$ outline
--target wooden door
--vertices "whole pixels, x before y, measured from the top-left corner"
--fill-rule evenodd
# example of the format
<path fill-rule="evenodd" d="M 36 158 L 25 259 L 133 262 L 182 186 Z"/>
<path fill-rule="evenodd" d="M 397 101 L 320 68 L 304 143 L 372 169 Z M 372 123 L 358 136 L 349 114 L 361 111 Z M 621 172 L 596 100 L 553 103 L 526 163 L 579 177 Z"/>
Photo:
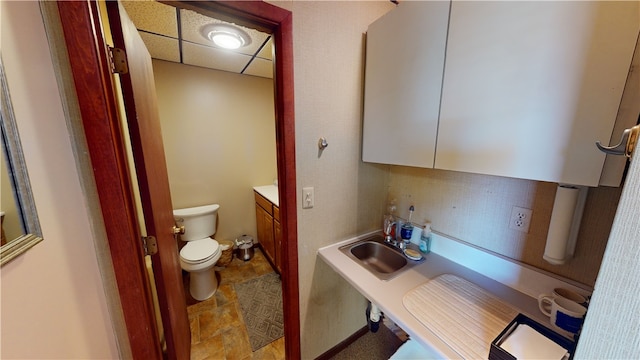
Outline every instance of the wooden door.
<path fill-rule="evenodd" d="M 173 342 L 165 357 L 161 352 L 155 325 L 148 280 L 145 271 L 129 174 L 108 60 L 99 14 L 95 1 L 59 1 L 57 5 L 74 88 L 67 94 L 73 103 L 76 98 L 83 126 L 100 204 L 116 282 L 128 339 L 122 342 L 121 352 L 124 357 L 138 359 L 188 359 L 190 354 L 172 346 L 185 344 L 184 332 L 168 328 L 172 323 L 165 323 L 165 330 Z M 284 265 L 283 291 L 286 349 L 287 358 L 300 358 L 300 328 L 297 262 L 297 237 L 295 155 L 295 138 L 293 88 L 292 18 L 290 12 L 265 3 L 252 1 L 210 2 L 174 1 L 173 4 L 209 15 L 222 15 L 246 26 L 253 26 L 273 33 L 276 50 L 275 72 L 278 163 L 278 170 Z M 146 163 L 148 169 L 149 177 L 139 181 L 163 181 L 164 169 L 158 169 L 158 175 Z M 164 290 L 175 283 L 167 273 L 159 273 L 163 278 L 156 278 L 157 282 L 165 281 Z M 147 222 L 154 223 L 155 229 L 163 230 L 165 216 Z M 164 310 L 182 313 L 182 305 Z M 179 323 L 177 329 L 184 329 L 184 322 Z M 123 325 L 114 323 L 117 330 Z M 143 133 L 146 141 L 149 134 Z M 179 286 L 176 291 L 184 292 Z"/>
<path fill-rule="evenodd" d="M 173 212 L 166 164 L 162 139 L 151 58 L 134 25 L 119 2 L 107 2 L 108 17 L 115 47 L 125 50 L 129 72 L 120 76 L 125 108 L 132 145 L 147 235 L 156 237 L 159 252 L 152 256 L 154 274 L 157 280 L 156 285 L 169 358 L 186 359 L 190 358 L 190 331 L 176 241 L 173 229 L 174 225 Z"/>

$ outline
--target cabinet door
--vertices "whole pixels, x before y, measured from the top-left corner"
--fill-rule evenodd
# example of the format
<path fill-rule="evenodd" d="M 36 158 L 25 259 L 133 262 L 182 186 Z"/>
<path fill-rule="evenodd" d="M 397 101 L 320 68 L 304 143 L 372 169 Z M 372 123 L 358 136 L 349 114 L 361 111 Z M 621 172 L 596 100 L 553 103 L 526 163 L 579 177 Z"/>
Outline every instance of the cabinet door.
<path fill-rule="evenodd" d="M 368 27 L 367 37 L 364 104 L 363 147 L 363 161 L 381 163 L 425 167 L 433 167 L 446 39 L 449 5 L 447 1 L 409 1 L 400 3 L 397 8 L 388 13 Z"/>
<path fill-rule="evenodd" d="M 640 25 L 638 2 L 535 1 L 529 2 L 512 1 L 490 2 L 454 1 L 452 4 L 435 164 L 435 168 L 573 184 L 597 186 L 605 156 L 593 144 L 598 140 L 608 140 L 614 124 Z"/>
<path fill-rule="evenodd" d="M 256 204 L 256 220 L 258 241 L 259 241 L 265 254 L 274 265 L 276 259 L 273 232 L 273 219 L 271 215 L 265 210 L 260 206 Z"/>

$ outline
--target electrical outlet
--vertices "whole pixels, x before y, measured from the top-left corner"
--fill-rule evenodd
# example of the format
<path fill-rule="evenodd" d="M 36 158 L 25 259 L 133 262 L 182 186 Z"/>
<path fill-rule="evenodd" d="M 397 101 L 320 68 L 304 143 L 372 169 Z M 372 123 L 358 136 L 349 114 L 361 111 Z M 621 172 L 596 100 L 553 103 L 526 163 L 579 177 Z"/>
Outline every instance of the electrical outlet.
<path fill-rule="evenodd" d="M 528 233 L 529 228 L 532 215 L 532 211 L 533 210 L 514 206 L 511 213 L 509 224 L 509 228 L 523 232 Z"/>
<path fill-rule="evenodd" d="M 303 190 L 302 199 L 302 208 L 304 209 L 313 208 L 314 204 L 314 188 L 312 187 L 305 187 L 301 190 Z"/>

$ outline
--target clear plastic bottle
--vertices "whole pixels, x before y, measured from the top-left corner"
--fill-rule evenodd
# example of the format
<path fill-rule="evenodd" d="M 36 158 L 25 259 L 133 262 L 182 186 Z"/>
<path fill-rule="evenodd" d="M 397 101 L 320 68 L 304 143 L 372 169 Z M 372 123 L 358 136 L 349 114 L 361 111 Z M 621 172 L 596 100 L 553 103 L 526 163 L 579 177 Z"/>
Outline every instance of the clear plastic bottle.
<path fill-rule="evenodd" d="M 420 239 L 419 248 L 421 252 L 426 254 L 430 252 L 431 242 L 431 225 L 430 223 L 426 223 L 423 228 Z"/>

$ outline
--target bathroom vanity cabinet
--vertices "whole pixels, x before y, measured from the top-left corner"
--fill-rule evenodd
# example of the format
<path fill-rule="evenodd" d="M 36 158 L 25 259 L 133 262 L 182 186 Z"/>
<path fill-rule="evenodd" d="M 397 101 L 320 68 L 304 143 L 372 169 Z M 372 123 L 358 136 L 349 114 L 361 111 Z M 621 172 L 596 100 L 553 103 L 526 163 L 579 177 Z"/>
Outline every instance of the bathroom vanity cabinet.
<path fill-rule="evenodd" d="M 453 1 L 449 12 L 448 2 L 402 2 L 397 8 L 370 25 L 367 40 L 363 142 L 363 161 L 422 167 L 590 186 L 598 186 L 605 157 L 595 146 L 596 141 L 609 142 L 616 119 L 640 27 L 638 2 L 478 2 Z M 437 7 L 445 3 L 446 10 Z M 397 34 L 402 40 L 392 39 Z M 426 8 L 433 7 L 427 15 Z"/>
<path fill-rule="evenodd" d="M 281 229 L 279 211 L 279 207 L 256 191 L 254 191 L 256 212 L 257 237 L 260 244 L 265 255 L 271 263 L 276 267 L 276 271 L 281 275 Z"/>

